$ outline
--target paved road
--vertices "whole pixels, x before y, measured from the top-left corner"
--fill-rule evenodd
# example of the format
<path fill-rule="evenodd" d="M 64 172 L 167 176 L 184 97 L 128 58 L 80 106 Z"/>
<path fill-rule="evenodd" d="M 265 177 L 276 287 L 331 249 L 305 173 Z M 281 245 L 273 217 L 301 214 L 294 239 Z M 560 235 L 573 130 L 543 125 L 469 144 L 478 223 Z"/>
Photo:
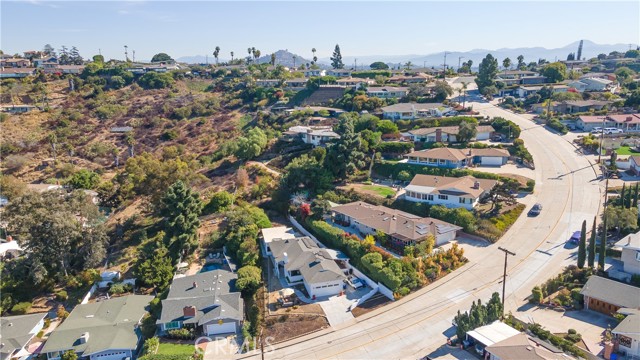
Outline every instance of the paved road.
<path fill-rule="evenodd" d="M 537 126 L 527 119 L 498 108 L 486 102 L 474 102 L 474 109 L 488 116 L 501 116 L 517 122 L 523 128 L 522 137 L 533 156 L 536 166 L 536 189 L 528 203 L 541 202 L 545 210 L 536 218 L 522 216 L 498 243 L 475 250 L 470 262 L 445 278 L 392 304 L 341 325 L 275 346 L 275 350 L 264 355 L 264 359 L 417 359 L 438 349 L 455 331 L 450 322 L 458 310 L 464 311 L 477 299 L 487 300 L 493 291 L 500 291 L 504 256 L 497 246 L 504 246 L 518 255 L 509 258 L 506 307 L 508 311 L 526 310 L 526 300 L 531 288 L 557 273 L 566 265 L 575 261 L 576 249 L 565 249 L 563 245 L 573 231 L 579 228 L 583 220 L 592 221 L 599 208 L 602 188 L 588 160 L 580 154 L 563 138 Z M 252 353 L 241 357 L 259 359 L 260 353 Z"/>

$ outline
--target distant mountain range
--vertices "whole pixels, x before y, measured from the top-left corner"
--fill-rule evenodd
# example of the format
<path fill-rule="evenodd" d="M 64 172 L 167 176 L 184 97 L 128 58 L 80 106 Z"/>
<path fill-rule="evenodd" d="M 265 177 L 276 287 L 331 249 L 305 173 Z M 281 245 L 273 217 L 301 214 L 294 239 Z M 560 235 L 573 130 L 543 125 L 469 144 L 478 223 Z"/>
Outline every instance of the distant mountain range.
<path fill-rule="evenodd" d="M 521 48 L 516 48 L 512 49 L 504 48 L 495 50 L 479 49 L 463 52 L 449 52 L 446 59 L 447 65 L 457 68 L 460 56 L 462 62 L 472 60 L 474 69 L 478 65 L 485 56 L 490 53 L 497 58 L 500 64 L 504 58 L 509 57 L 513 63 L 517 63 L 517 57 L 522 54 L 526 63 L 542 58 L 552 62 L 556 60 L 566 60 L 568 53 L 578 53 L 579 40 L 563 47 L 554 49 L 549 49 L 541 47 Z M 425 65 L 429 67 L 441 67 L 444 62 L 444 52 L 440 52 L 427 55 L 419 55 L 413 54 L 388 56 L 382 55 L 378 56 L 374 55 L 368 56 L 350 56 L 343 51 L 343 60 L 346 68 L 353 68 L 355 59 L 357 59 L 357 66 L 359 70 L 363 65 L 366 69 L 372 62 L 381 61 L 391 65 L 403 64 L 410 60 L 416 67 L 421 67 Z M 594 57 L 601 53 L 609 54 L 610 52 L 617 51 L 624 52 L 629 50 L 629 44 L 597 44 L 588 40 L 584 40 L 583 46 L 582 57 L 588 59 Z M 327 64 L 331 63 L 329 58 L 322 58 L 317 62 Z M 633 44 L 633 49 L 638 45 Z"/>
<path fill-rule="evenodd" d="M 472 60 L 474 69 L 489 52 L 500 61 L 500 65 L 504 58 L 509 57 L 513 63 L 517 63 L 517 57 L 522 54 L 526 63 L 542 58 L 552 62 L 556 60 L 566 60 L 568 53 L 578 53 L 579 40 L 560 48 L 550 49 L 539 47 L 532 47 L 508 49 L 504 48 L 495 50 L 479 49 L 463 52 L 447 52 L 447 65 L 457 68 L 460 56 L 462 62 Z M 440 52 L 426 55 L 413 54 L 405 55 L 378 55 L 350 56 L 343 50 L 343 61 L 346 68 L 353 68 L 356 60 L 358 69 L 367 69 L 370 64 L 377 61 L 381 61 L 393 66 L 411 61 L 417 68 L 425 65 L 429 67 L 441 67 L 444 62 L 444 52 Z M 631 44 L 597 44 L 588 40 L 584 40 L 582 57 L 588 59 L 596 56 L 601 53 L 609 54 L 614 51 L 626 52 Z M 293 66 L 293 57 L 296 56 L 295 66 L 312 62 L 286 50 L 277 50 L 276 55 L 276 63 L 289 67 Z M 199 56 L 187 56 L 178 58 L 177 61 L 188 63 L 206 63 L 207 56 L 197 55 Z M 327 67 L 331 64 L 329 57 L 318 59 L 318 64 L 323 67 Z M 268 53 L 258 59 L 258 63 L 269 63 L 272 55 Z M 215 62 L 214 56 L 209 56 L 207 60 L 211 64 Z M 236 54 L 236 58 L 248 55 L 244 54 Z M 638 45 L 632 44 L 633 49 Z"/>

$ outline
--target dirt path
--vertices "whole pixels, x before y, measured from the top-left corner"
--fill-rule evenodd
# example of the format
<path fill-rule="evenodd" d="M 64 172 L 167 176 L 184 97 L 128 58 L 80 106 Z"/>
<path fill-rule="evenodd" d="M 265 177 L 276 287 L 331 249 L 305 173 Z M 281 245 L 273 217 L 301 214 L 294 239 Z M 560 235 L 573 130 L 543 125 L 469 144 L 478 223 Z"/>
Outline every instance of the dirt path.
<path fill-rule="evenodd" d="M 246 165 L 255 165 L 260 167 L 264 169 L 276 177 L 282 176 L 281 175 L 281 173 L 268 167 L 265 163 L 260 162 L 256 161 L 248 161 L 247 160 Z"/>

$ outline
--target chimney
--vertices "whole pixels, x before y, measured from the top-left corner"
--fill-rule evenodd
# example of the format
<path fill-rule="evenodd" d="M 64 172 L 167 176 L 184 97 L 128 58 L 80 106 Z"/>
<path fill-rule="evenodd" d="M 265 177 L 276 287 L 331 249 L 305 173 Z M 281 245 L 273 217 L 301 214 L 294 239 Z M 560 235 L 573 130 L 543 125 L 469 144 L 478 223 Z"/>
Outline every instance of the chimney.
<path fill-rule="evenodd" d="M 480 184 L 479 181 L 475 180 L 477 181 L 474 181 L 473 189 L 474 187 L 474 189 L 478 189 L 480 188 Z"/>
<path fill-rule="evenodd" d="M 6 237 L 7 242 L 9 242 L 14 241 L 11 235 L 10 235 Z"/>
<path fill-rule="evenodd" d="M 632 121 L 632 117 L 631 116 L 627 116 L 629 117 L 626 117 L 625 121 L 627 122 L 631 122 Z"/>
<path fill-rule="evenodd" d="M 89 339 L 89 334 L 90 333 L 86 332 L 82 334 L 79 339 L 80 344 L 86 344 Z"/>
<path fill-rule="evenodd" d="M 283 260 L 286 265 L 289 261 L 288 260 L 288 255 L 285 251 L 283 254 L 284 260 Z"/>
<path fill-rule="evenodd" d="M 438 128 L 436 130 L 436 142 L 442 142 L 442 129 Z"/>
<path fill-rule="evenodd" d="M 196 313 L 196 307 L 194 306 L 185 306 L 183 309 L 183 314 L 185 318 L 190 318 L 195 317 Z"/>

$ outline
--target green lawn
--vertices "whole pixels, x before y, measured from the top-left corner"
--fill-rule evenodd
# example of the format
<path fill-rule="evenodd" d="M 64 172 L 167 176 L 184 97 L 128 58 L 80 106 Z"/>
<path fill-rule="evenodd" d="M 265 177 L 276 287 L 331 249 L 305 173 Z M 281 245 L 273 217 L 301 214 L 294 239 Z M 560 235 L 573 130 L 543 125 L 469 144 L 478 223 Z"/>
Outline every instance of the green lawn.
<path fill-rule="evenodd" d="M 178 355 L 184 355 L 191 356 L 194 352 L 194 345 L 182 344 L 177 344 L 161 342 L 159 345 L 157 354 Z"/>
<path fill-rule="evenodd" d="M 632 151 L 629 146 L 624 146 L 617 149 L 616 150 L 617 154 L 620 155 L 635 155 L 640 154 L 639 152 Z"/>
<path fill-rule="evenodd" d="M 392 196 L 396 194 L 395 190 L 385 186 L 371 185 L 363 185 L 362 188 L 364 190 L 372 191 L 383 197 L 386 197 L 390 195 Z"/>

